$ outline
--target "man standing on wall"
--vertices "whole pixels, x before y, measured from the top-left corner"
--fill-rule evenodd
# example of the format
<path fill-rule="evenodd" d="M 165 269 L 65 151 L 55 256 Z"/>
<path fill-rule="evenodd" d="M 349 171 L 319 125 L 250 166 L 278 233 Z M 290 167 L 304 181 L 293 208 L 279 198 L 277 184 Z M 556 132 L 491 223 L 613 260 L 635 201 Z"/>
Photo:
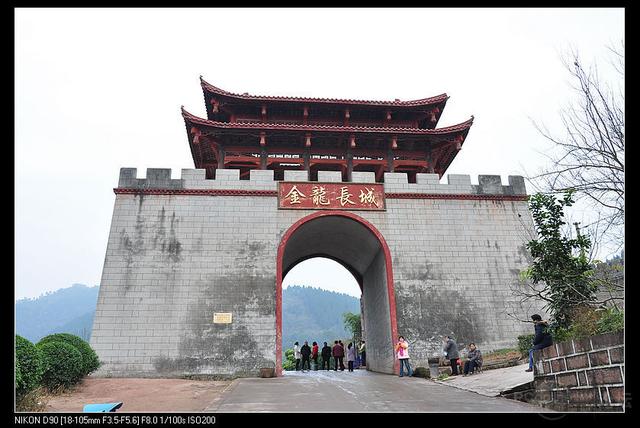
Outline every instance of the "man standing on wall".
<path fill-rule="evenodd" d="M 457 361 L 459 358 L 459 354 L 457 345 L 453 339 L 449 336 L 444 336 L 444 345 L 443 349 L 446 360 L 447 359 L 450 361 L 452 373 L 452 376 L 458 375 L 458 366 Z"/>

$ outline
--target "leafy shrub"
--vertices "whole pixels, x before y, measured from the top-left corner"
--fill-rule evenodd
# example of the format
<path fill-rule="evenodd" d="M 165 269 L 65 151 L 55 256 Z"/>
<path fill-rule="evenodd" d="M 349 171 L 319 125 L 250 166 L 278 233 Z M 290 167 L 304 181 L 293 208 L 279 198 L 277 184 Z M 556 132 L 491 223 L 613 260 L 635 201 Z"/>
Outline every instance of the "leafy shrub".
<path fill-rule="evenodd" d="M 40 383 L 44 368 L 44 364 L 42 356 L 38 348 L 28 340 L 16 334 L 16 394 L 18 398 L 24 395 L 37 387 Z M 20 376 L 18 383 L 18 372 Z"/>
<path fill-rule="evenodd" d="M 38 342 L 38 347 L 42 353 L 43 359 L 45 363 L 45 370 L 42 379 L 42 384 L 50 390 L 54 390 L 60 387 L 66 388 L 78 382 L 83 376 L 83 361 L 81 352 L 71 344 L 64 342 L 54 341 Z"/>
<path fill-rule="evenodd" d="M 610 308 L 603 310 L 597 309 L 590 307 L 581 307 L 573 311 L 572 318 L 572 324 L 567 328 L 562 328 L 555 325 L 552 329 L 552 333 L 554 342 L 561 342 L 576 339 L 580 339 L 599 334 L 619 331 L 624 329 L 624 312 L 616 308 Z"/>
<path fill-rule="evenodd" d="M 285 359 L 282 364 L 283 370 L 288 371 L 296 370 L 295 369 L 295 363 L 294 353 L 293 349 L 286 349 L 285 352 Z"/>
<path fill-rule="evenodd" d="M 562 342 L 572 339 L 572 333 L 571 329 L 562 327 L 554 326 L 550 329 L 552 336 L 553 343 Z"/>
<path fill-rule="evenodd" d="M 50 342 L 62 342 L 67 343 L 75 347 L 82 354 L 82 374 L 87 375 L 97 369 L 100 365 L 98 357 L 94 350 L 93 350 L 89 344 L 78 336 L 66 333 L 59 333 L 46 336 L 40 340 L 39 344 L 42 344 Z"/>
<path fill-rule="evenodd" d="M 607 309 L 603 311 L 600 318 L 597 322 L 597 333 L 599 334 L 616 332 L 624 329 L 624 312 L 616 307 L 612 307 Z"/>
<path fill-rule="evenodd" d="M 16 360 L 15 367 L 15 382 L 16 390 L 23 390 L 24 388 L 24 382 L 22 378 L 21 369 L 19 360 Z"/>
<path fill-rule="evenodd" d="M 521 354 L 523 358 L 528 357 L 529 351 L 533 346 L 533 341 L 536 334 L 528 334 L 526 335 L 522 335 L 518 336 L 518 349 Z"/>
<path fill-rule="evenodd" d="M 426 378 L 430 378 L 430 370 L 424 367 L 416 367 L 413 372 L 413 376 L 416 377 Z"/>
<path fill-rule="evenodd" d="M 598 321 L 598 329 L 597 333 L 600 334 L 620 331 L 624 329 L 624 311 L 616 307 L 612 307 L 607 309 L 603 312 L 601 317 Z"/>
<path fill-rule="evenodd" d="M 597 334 L 597 323 L 600 317 L 600 312 L 592 307 L 583 306 L 574 309 L 572 312 L 572 322 L 569 329 L 569 339 L 580 339 Z"/>
<path fill-rule="evenodd" d="M 440 381 L 448 379 L 450 377 L 448 373 L 444 373 L 440 374 L 437 378 L 437 380 L 441 380 Z"/>

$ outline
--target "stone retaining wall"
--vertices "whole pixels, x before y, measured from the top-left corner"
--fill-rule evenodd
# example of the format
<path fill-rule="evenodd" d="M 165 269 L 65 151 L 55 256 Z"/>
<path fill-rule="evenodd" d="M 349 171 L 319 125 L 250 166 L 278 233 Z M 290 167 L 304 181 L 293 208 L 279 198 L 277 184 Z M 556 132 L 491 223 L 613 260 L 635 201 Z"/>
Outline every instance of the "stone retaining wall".
<path fill-rule="evenodd" d="M 555 344 L 542 350 L 534 351 L 534 370 L 536 394 L 536 401 L 543 406 L 564 411 L 603 411 L 623 411 L 625 395 L 624 390 L 624 332 L 602 334 L 579 340 L 572 340 Z"/>

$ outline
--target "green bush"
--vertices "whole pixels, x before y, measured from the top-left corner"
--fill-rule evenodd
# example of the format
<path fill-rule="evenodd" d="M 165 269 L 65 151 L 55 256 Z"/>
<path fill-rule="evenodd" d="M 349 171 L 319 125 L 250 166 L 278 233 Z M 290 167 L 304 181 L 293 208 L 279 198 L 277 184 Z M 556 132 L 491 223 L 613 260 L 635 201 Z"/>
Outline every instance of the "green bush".
<path fill-rule="evenodd" d="M 97 354 L 95 352 L 88 343 L 78 336 L 66 333 L 59 333 L 55 334 L 49 335 L 40 340 L 39 344 L 42 344 L 50 342 L 65 342 L 75 347 L 82 354 L 82 374 L 87 375 L 96 370 L 100 365 Z"/>
<path fill-rule="evenodd" d="M 554 343 L 563 342 L 572 339 L 572 332 L 570 328 L 566 328 L 557 326 L 553 326 L 550 330 L 552 335 L 552 339 Z"/>
<path fill-rule="evenodd" d="M 598 334 L 597 333 L 597 323 L 601 316 L 601 312 L 592 307 L 584 306 L 576 307 L 572 312 L 572 321 L 569 330 L 569 335 L 568 339 L 581 339 Z"/>
<path fill-rule="evenodd" d="M 24 382 L 22 378 L 21 369 L 19 360 L 16 360 L 15 365 L 15 385 L 16 391 L 25 389 L 24 388 Z"/>
<path fill-rule="evenodd" d="M 430 378 L 430 370 L 424 367 L 416 367 L 413 371 L 413 376 L 416 377 L 426 378 Z"/>
<path fill-rule="evenodd" d="M 295 362 L 294 353 L 293 349 L 286 349 L 285 352 L 285 359 L 283 362 L 282 367 L 283 365 L 283 370 L 288 371 L 296 370 L 295 369 Z"/>
<path fill-rule="evenodd" d="M 602 313 L 600 318 L 597 322 L 597 333 L 599 334 L 616 332 L 624 329 L 624 312 L 616 307 L 612 307 L 607 309 Z"/>
<path fill-rule="evenodd" d="M 528 334 L 526 335 L 522 335 L 518 336 L 518 348 L 523 358 L 527 357 L 528 359 L 529 351 L 533 346 L 533 341 L 536 334 Z"/>
<path fill-rule="evenodd" d="M 38 342 L 38 347 L 42 353 L 45 369 L 42 379 L 42 384 L 50 390 L 54 390 L 60 387 L 66 388 L 78 382 L 83 376 L 83 361 L 81 352 L 71 344 L 64 342 L 54 341 Z"/>
<path fill-rule="evenodd" d="M 563 328 L 556 326 L 552 329 L 552 333 L 554 342 L 562 342 L 570 340 L 581 339 L 595 335 L 600 334 L 619 331 L 624 329 L 624 312 L 616 308 L 610 308 L 603 310 L 587 307 L 582 307 L 576 309 L 572 317 L 572 324 L 567 328 Z"/>
<path fill-rule="evenodd" d="M 41 354 L 38 348 L 28 340 L 16 334 L 15 340 L 16 348 L 16 393 L 17 397 L 21 397 L 30 391 L 36 388 L 40 383 L 44 369 L 44 362 Z M 20 375 L 20 380 L 18 383 L 18 372 Z"/>

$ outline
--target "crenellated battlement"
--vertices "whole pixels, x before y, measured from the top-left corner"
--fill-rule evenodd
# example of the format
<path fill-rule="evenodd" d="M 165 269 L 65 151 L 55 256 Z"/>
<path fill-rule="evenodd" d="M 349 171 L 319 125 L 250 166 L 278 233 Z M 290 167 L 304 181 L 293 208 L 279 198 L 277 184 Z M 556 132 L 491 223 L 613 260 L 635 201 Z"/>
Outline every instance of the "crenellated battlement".
<path fill-rule="evenodd" d="M 236 169 L 217 169 L 215 179 L 206 179 L 204 169 L 181 169 L 181 179 L 171 179 L 171 169 L 157 168 L 147 168 L 146 178 L 137 178 L 137 168 L 121 168 L 118 185 L 118 189 L 135 189 L 144 190 L 149 189 L 184 190 L 277 190 L 277 184 L 272 170 L 250 170 L 250 180 L 240 180 L 240 171 Z M 447 175 L 447 184 L 441 184 L 438 174 L 416 173 L 416 183 L 409 183 L 407 173 L 384 173 L 384 185 L 386 193 L 451 194 L 490 195 L 526 195 L 526 188 L 523 176 L 509 176 L 507 185 L 502 184 L 500 175 L 479 175 L 477 185 L 471 183 L 471 175 L 451 174 Z M 318 182 L 343 182 L 340 171 L 318 171 Z M 352 172 L 352 182 L 361 183 L 375 183 L 375 174 L 371 172 Z M 288 171 L 284 172 L 284 181 L 309 181 L 306 171 Z"/>

